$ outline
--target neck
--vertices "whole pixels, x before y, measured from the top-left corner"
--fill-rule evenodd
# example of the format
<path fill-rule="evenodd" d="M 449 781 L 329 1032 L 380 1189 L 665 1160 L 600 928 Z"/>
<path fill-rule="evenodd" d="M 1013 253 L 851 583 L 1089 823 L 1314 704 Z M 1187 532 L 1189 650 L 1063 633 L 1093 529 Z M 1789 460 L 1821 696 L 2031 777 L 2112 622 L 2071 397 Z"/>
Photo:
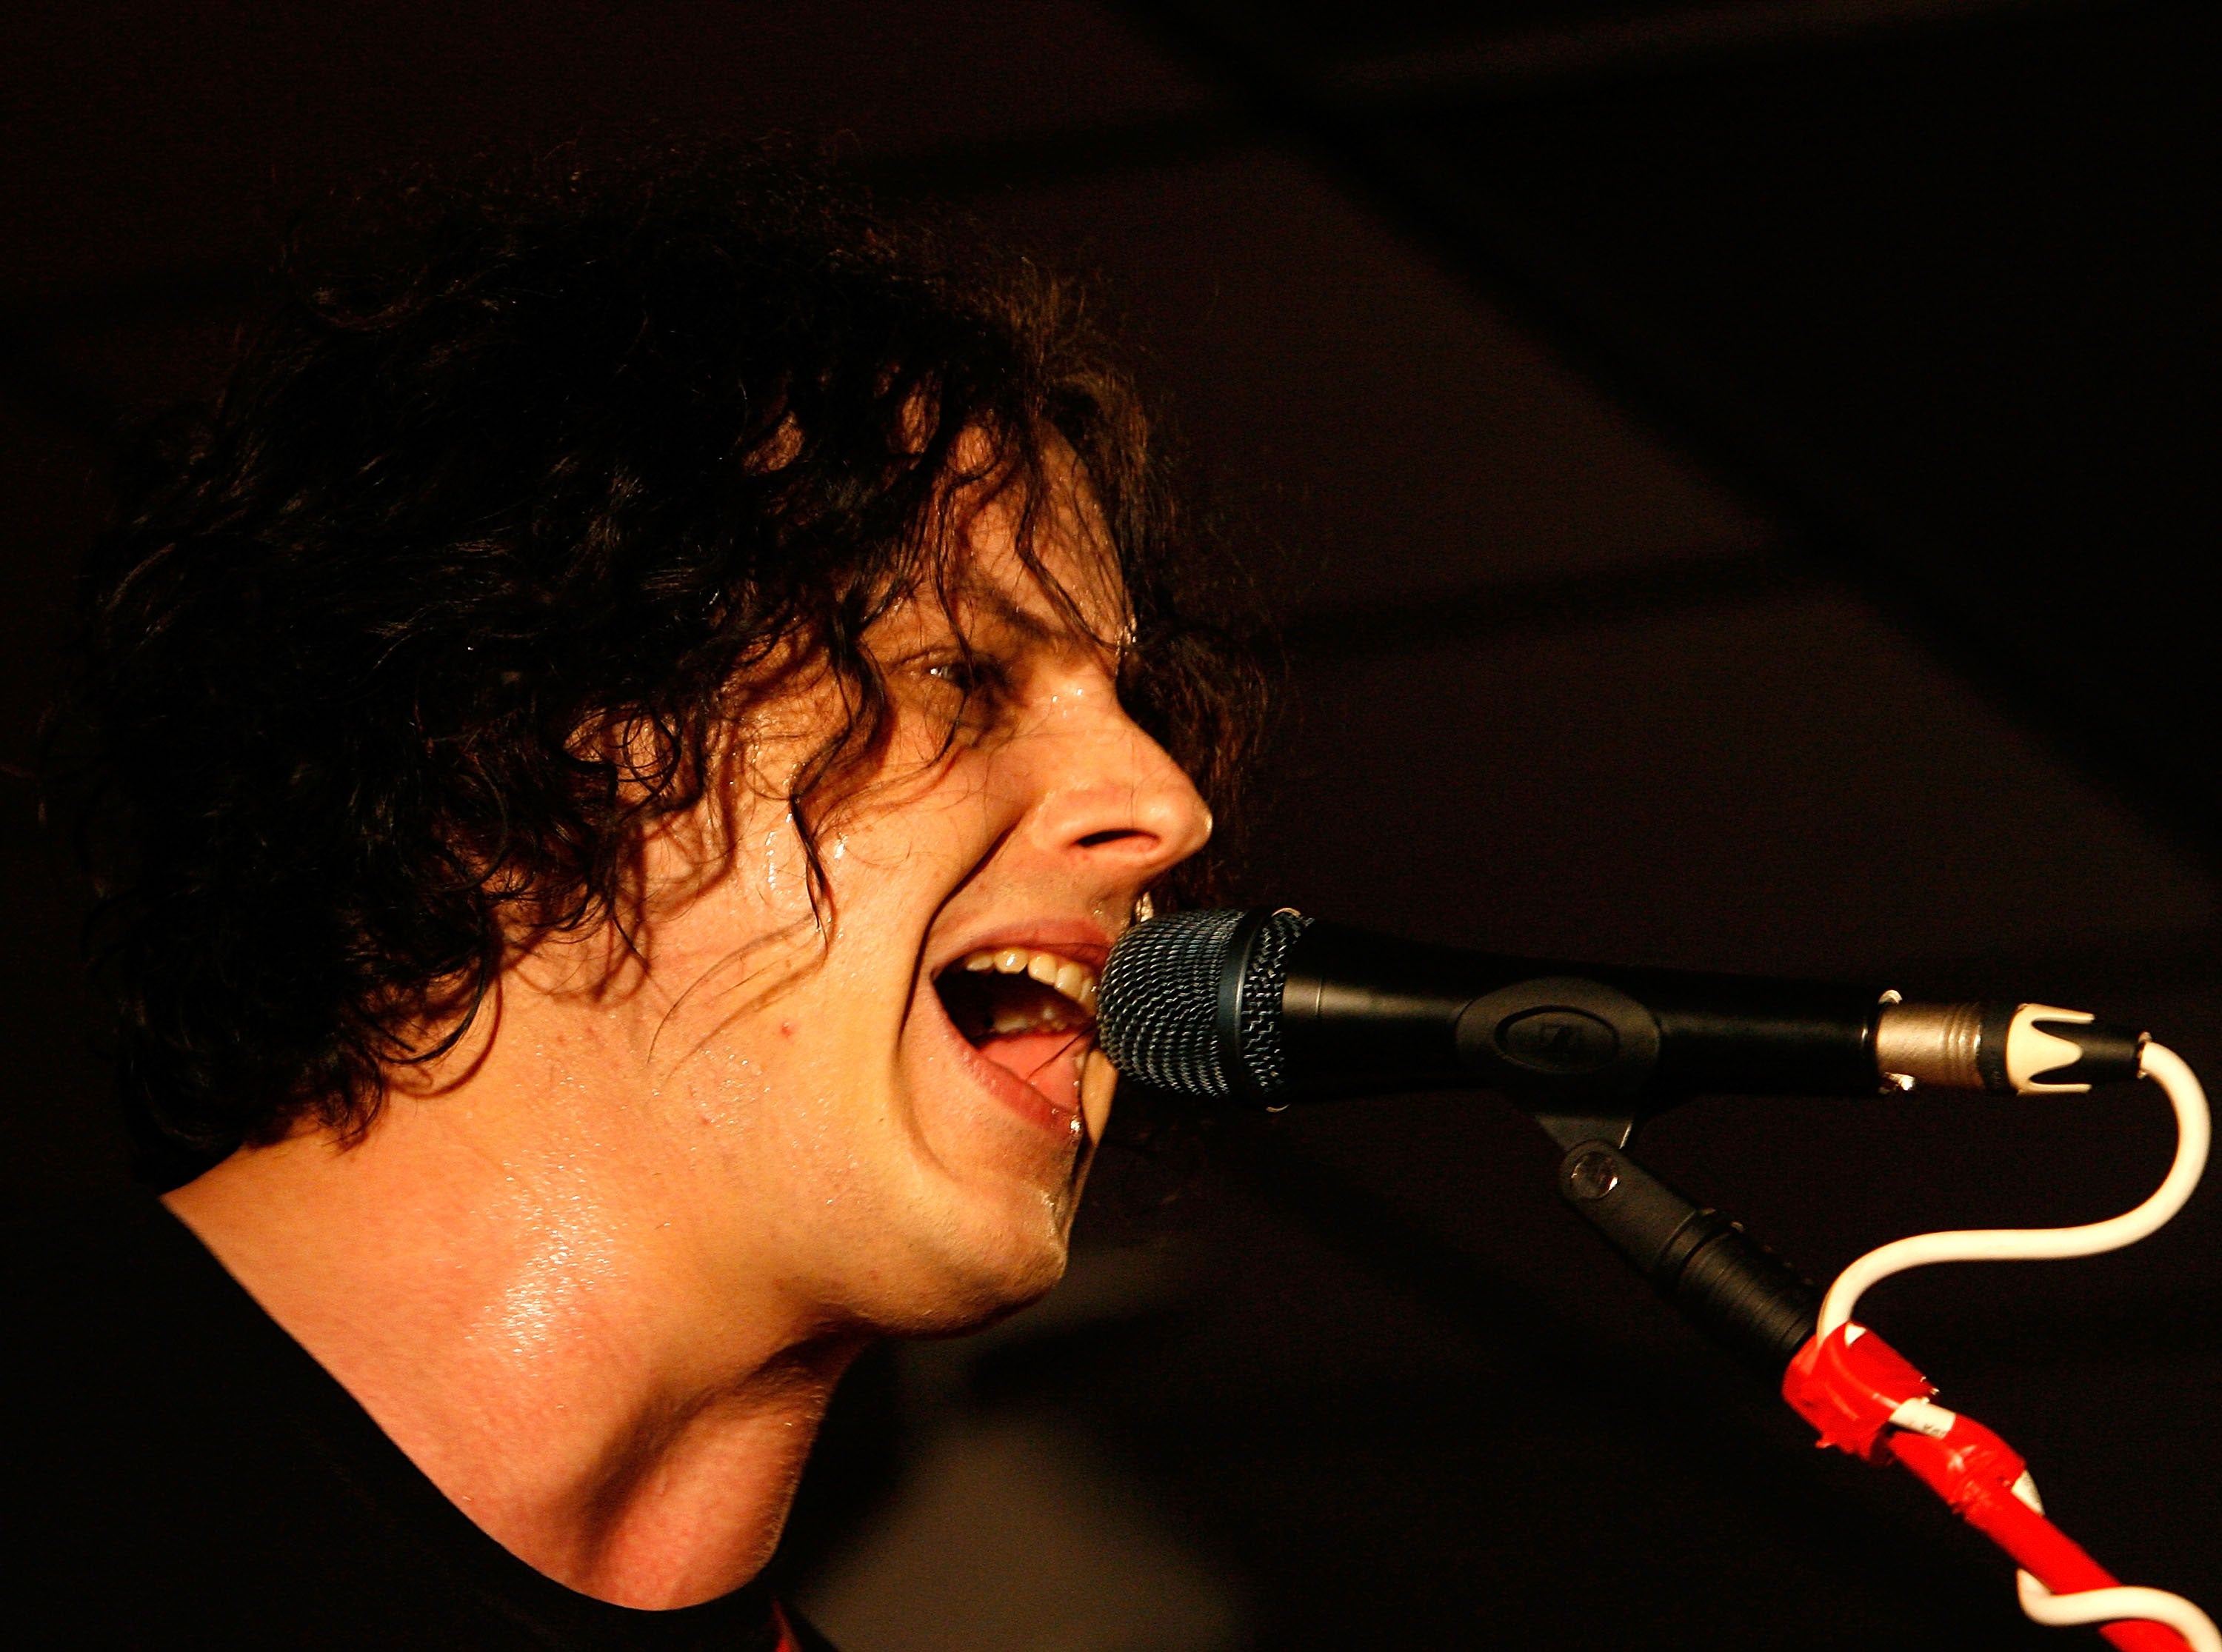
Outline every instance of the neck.
<path fill-rule="evenodd" d="M 602 1129 L 569 1142 L 560 1104 L 540 1093 L 529 1134 L 499 1128 L 519 1112 L 472 1093 L 498 1076 L 482 1072 L 460 1092 L 392 1102 L 366 1138 L 345 1148 L 318 1134 L 241 1152 L 166 1201 L 273 1317 L 356 1398 L 399 1447 L 481 1528 L 534 1568 L 578 1591 L 627 1606 L 667 1609 L 714 1598 L 750 1580 L 769 1558 L 832 1385 L 865 1339 L 787 1298 L 768 1273 L 689 1251 L 685 1223 L 647 1188 L 610 1186 L 601 1167 L 625 1161 Z"/>

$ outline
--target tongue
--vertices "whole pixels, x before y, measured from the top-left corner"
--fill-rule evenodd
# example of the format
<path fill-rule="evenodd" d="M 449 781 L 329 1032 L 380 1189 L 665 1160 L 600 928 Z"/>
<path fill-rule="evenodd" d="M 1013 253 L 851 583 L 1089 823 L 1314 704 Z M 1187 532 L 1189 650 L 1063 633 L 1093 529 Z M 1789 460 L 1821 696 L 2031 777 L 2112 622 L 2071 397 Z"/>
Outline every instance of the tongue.
<path fill-rule="evenodd" d="M 991 1037 L 978 1045 L 982 1055 L 1029 1083 L 1055 1105 L 1072 1109 L 1078 1106 L 1079 1055 L 1085 1044 L 1084 1036 L 1070 1029 L 1011 1034 Z"/>

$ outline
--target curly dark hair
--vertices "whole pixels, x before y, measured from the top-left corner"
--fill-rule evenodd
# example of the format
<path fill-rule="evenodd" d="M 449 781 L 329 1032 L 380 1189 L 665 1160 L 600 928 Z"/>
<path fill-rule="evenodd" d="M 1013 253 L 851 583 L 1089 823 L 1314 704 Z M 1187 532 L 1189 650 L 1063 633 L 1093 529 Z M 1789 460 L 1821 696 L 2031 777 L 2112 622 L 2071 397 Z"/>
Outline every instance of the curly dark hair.
<path fill-rule="evenodd" d="M 888 702 L 862 639 L 893 601 L 948 577 L 950 501 L 970 487 L 1018 488 L 1027 520 L 1049 464 L 1076 458 L 1124 578 L 1133 620 L 1120 673 L 1129 707 L 1221 810 L 1252 744 L 1257 679 L 1224 631 L 1190 616 L 1197 548 L 1131 381 L 1108 354 L 1073 288 L 956 228 L 884 215 L 813 161 L 765 152 L 664 150 L 597 166 L 569 158 L 355 191 L 294 234 L 280 267 L 282 299 L 212 407 L 148 448 L 89 568 L 73 746 L 89 778 L 96 970 L 114 1005 L 119 1093 L 160 1181 L 313 1120 L 348 1136 L 369 1127 L 392 1069 L 451 1044 L 521 939 L 597 923 L 617 910 L 629 852 L 651 821 L 697 804 L 732 723 L 731 685 L 785 658 L 828 663 L 849 687 L 853 716 L 805 766 L 788 804 L 814 859 L 813 821 L 884 746 Z"/>

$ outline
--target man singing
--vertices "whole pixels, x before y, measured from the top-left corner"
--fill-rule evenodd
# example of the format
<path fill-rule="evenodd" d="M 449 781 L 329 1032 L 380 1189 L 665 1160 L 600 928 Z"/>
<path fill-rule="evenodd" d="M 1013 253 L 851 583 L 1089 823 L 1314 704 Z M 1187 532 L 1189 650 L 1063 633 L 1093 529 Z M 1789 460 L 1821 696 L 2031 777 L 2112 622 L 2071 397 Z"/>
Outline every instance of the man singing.
<path fill-rule="evenodd" d="M 302 241 L 286 271 L 292 297 L 205 419 L 136 472 L 90 577 L 78 729 L 94 779 L 100 970 L 114 997 L 120 1091 L 166 1193 L 13 1234 L 5 1254 L 9 1620 L 61 1645 L 802 1648 L 818 1643 L 753 1581 L 770 1555 L 831 1387 L 871 1339 L 957 1332 L 1013 1311 L 1053 1285 L 1114 1079 L 1090 1038 L 1095 971 L 1139 901 L 1199 848 L 1245 741 L 1247 679 L 1176 600 L 1187 559 L 1146 424 L 1067 297 L 1027 266 L 881 221 L 820 180 L 760 158 L 660 158 L 606 172 L 546 166 L 499 183 L 397 188 Z"/>

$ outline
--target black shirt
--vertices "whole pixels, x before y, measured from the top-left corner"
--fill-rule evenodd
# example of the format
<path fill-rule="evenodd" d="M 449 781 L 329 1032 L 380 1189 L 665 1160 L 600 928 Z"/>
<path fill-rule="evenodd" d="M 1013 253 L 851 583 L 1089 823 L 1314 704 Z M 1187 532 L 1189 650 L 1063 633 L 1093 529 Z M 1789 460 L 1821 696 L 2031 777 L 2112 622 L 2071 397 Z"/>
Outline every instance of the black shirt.
<path fill-rule="evenodd" d="M 10 1645 L 107 1647 L 579 1649 L 583 1652 L 775 1652 L 781 1639 L 770 1594 L 759 1584 L 694 1606 L 659 1612 L 620 1607 L 577 1593 L 537 1572 L 481 1531 L 417 1468 L 346 1391 L 256 1305 L 184 1225 L 152 1198 L 135 1198 L 9 1231 L 0 1242 L 0 1640 Z M 825 1644 L 797 1621 L 800 1647 Z"/>

